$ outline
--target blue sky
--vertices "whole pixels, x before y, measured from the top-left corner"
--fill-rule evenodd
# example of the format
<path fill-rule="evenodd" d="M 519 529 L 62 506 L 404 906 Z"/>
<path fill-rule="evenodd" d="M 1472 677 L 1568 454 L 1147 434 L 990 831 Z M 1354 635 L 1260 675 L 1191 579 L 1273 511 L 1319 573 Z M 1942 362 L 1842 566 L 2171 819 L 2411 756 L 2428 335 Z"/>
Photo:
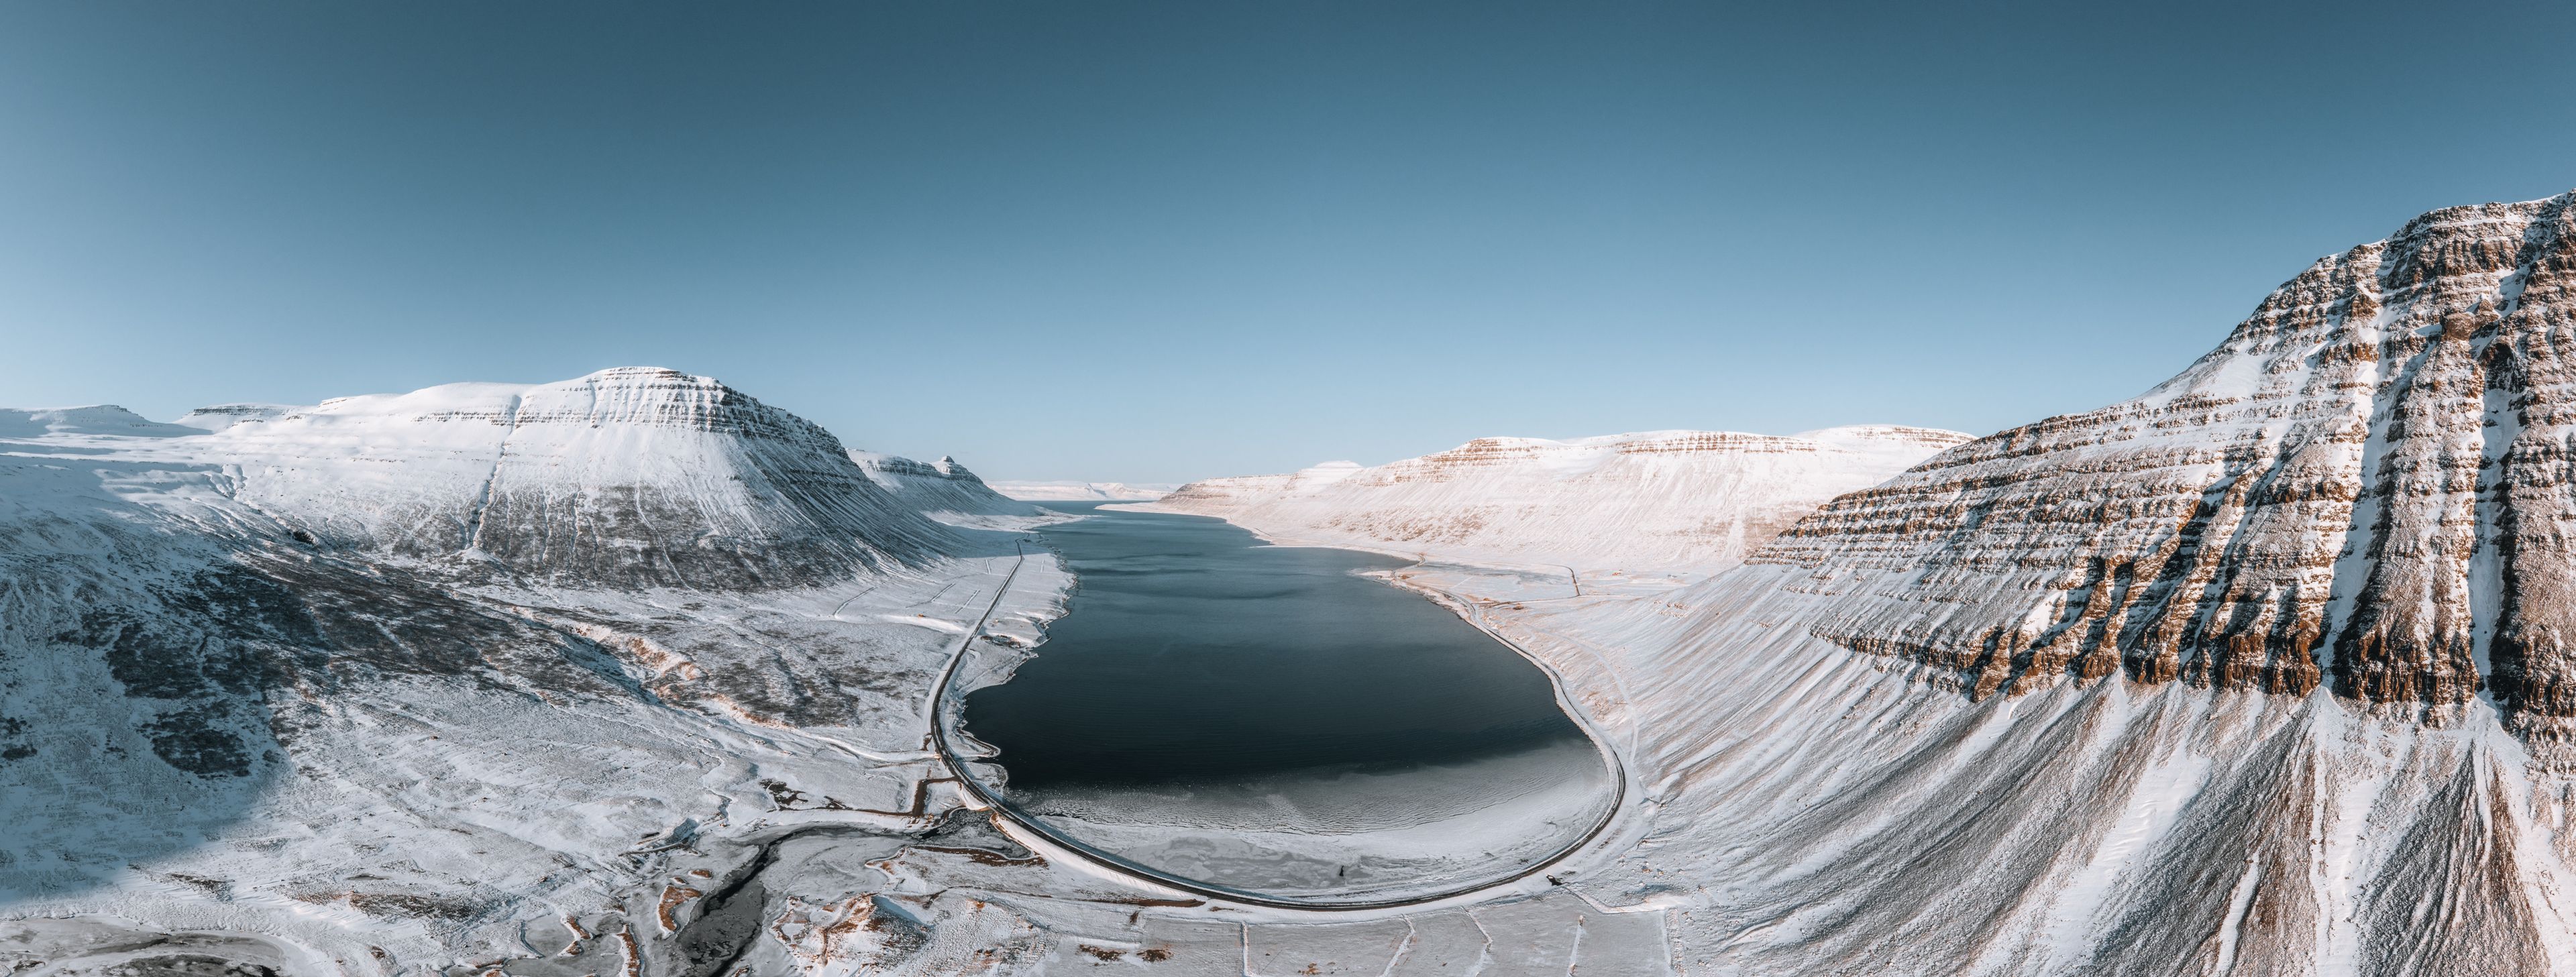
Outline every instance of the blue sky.
<path fill-rule="evenodd" d="M 990 477 L 1156 480 L 1283 470 L 1334 457 L 1376 463 L 1491 434 L 1564 437 L 1664 427 L 1791 432 L 1843 423 L 1905 422 L 1982 432 L 2132 396 L 2207 350 L 2270 289 L 2320 255 L 2379 237 L 2433 206 L 2545 196 L 2576 187 L 2576 6 L 2394 4 L 1800 4 L 1797 9 L 1634 3 L 207 4 L 0 5 L 0 404 L 118 403 L 165 419 L 204 402 L 312 400 L 460 380 L 543 381 L 631 363 L 708 373 L 875 450 L 958 457 Z"/>

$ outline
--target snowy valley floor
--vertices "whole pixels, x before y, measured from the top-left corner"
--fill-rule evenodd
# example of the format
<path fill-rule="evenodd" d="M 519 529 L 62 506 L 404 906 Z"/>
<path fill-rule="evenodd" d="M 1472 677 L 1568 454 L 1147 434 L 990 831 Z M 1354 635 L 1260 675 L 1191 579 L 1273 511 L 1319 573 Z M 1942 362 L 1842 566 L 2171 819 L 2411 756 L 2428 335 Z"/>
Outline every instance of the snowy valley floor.
<path fill-rule="evenodd" d="M 747 598 L 491 592 L 481 595 L 686 674 L 688 647 L 750 647 L 868 677 L 877 707 L 849 725 L 791 728 L 637 701 L 424 683 L 316 705 L 314 741 L 339 755 L 298 757 L 298 775 L 191 798 L 162 785 L 59 785 L 59 808 L 21 818 L 20 859 L 49 850 L 65 861 L 8 903 L 0 961 L 13 975 L 182 973 L 208 959 L 301 974 L 713 975 L 743 973 L 1608 974 L 2299 973 L 2522 973 L 2564 969 L 2557 834 L 2566 794 L 2530 776 L 2519 742 L 2474 709 L 2438 729 L 2373 718 L 2321 692 L 2297 709 L 2265 709 L 2259 695 L 2098 682 L 1973 701 L 1934 672 L 1814 640 L 1806 583 L 1766 567 L 1714 578 L 1431 562 L 1389 573 L 1548 665 L 1589 730 L 1620 753 L 1629 778 L 1624 807 L 1596 840 L 1546 873 L 1425 907 L 1324 914 L 1213 903 L 1115 874 L 975 809 L 925 745 L 927 689 L 987 605 L 992 631 L 1030 642 L 1060 609 L 1068 579 L 1042 554 L 969 558 L 903 577 Z M 807 660 L 816 644 L 868 649 L 865 659 Z M 73 817 L 104 792 L 119 797 L 114 815 Z"/>

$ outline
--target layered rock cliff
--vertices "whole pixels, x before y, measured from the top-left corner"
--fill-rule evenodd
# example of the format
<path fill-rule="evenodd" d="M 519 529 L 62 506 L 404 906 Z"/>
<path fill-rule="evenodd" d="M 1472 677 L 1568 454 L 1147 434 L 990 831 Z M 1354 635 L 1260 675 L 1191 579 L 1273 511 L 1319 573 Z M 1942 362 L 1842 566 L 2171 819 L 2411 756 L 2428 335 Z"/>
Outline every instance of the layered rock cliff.
<path fill-rule="evenodd" d="M 2214 352 L 2140 398 L 2087 413 L 2056 417 L 1973 441 L 1881 486 L 1835 500 L 1752 559 L 1804 571 L 1802 586 L 1835 595 L 1815 633 L 1848 647 L 1957 669 L 1977 692 L 2030 689 L 2062 674 L 2300 693 L 2331 677 L 2338 692 L 2375 703 L 2461 703 L 2485 689 L 2509 708 L 2536 716 L 2576 716 L 2576 603 L 2570 600 L 2576 405 L 2576 208 L 2563 196 L 2538 201 L 2450 208 L 2419 216 L 2389 238 L 2322 259 L 2272 293 Z"/>
<path fill-rule="evenodd" d="M 1968 439 L 1966 435 L 1922 428 L 1863 425 L 1783 437 L 1726 432 L 1664 431 L 1559 441 L 1527 438 L 1483 438 L 1444 452 L 1373 467 L 1337 461 L 1285 475 L 1213 479 L 1187 484 L 1156 503 L 1160 510 L 1220 516 L 1273 535 L 1465 559 L 1557 563 L 1604 569 L 1723 569 L 1833 495 L 1875 484 L 1932 454 Z"/>

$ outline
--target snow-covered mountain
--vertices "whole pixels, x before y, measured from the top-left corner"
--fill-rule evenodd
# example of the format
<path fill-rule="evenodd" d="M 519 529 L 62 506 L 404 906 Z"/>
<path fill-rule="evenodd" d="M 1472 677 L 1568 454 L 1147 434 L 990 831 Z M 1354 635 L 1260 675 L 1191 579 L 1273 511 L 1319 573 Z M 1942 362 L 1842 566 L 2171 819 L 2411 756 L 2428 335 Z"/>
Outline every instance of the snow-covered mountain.
<path fill-rule="evenodd" d="M 1658 431 L 1559 441 L 1529 438 L 1482 438 L 1448 451 L 1373 467 L 1334 461 L 1289 474 L 1212 479 L 1187 484 L 1152 505 L 1157 510 L 1218 516 L 1283 539 L 1425 553 L 1454 559 L 1571 564 L 1586 569 L 1724 568 L 1834 495 L 1873 485 L 1946 448 L 1969 440 L 1965 434 L 1913 427 L 1856 425 L 1782 437 L 1724 432 Z"/>
<path fill-rule="evenodd" d="M 452 384 L 399 395 L 352 397 L 240 421 L 186 444 L 201 457 L 225 465 L 231 499 L 290 521 L 328 545 L 428 560 L 485 560 L 511 575 L 600 585 L 740 588 L 816 582 L 928 559 L 949 543 L 944 528 L 903 504 L 851 460 L 831 433 L 708 379 L 653 368 L 619 368 L 568 381 L 536 385 Z"/>
<path fill-rule="evenodd" d="M 1175 484 L 1066 481 L 998 481 L 990 484 L 995 490 L 1008 497 L 1028 501 L 1151 501 L 1179 487 Z"/>
<path fill-rule="evenodd" d="M 1635 759 L 1656 813 L 1592 896 L 1612 905 L 1675 907 L 1675 956 L 1734 973 L 2538 974 L 2576 972 L 2571 770 L 2570 530 L 2576 519 L 2565 351 L 2576 326 L 2576 197 L 2437 210 L 2390 237 L 2323 259 L 2273 293 L 2211 354 L 2136 400 L 2016 428 L 1951 449 L 1880 486 L 1836 498 L 1729 572 L 1659 601 L 1529 615 L 1535 643 L 1578 671 L 1603 648 L 1628 649 L 1584 692 L 1637 737 Z"/>
<path fill-rule="evenodd" d="M 934 462 L 925 463 L 893 455 L 851 449 L 848 454 L 878 486 L 892 493 L 908 507 L 947 522 L 974 522 L 985 516 L 1027 517 L 1041 513 L 1037 507 L 1001 494 L 952 458 L 944 456 Z"/>

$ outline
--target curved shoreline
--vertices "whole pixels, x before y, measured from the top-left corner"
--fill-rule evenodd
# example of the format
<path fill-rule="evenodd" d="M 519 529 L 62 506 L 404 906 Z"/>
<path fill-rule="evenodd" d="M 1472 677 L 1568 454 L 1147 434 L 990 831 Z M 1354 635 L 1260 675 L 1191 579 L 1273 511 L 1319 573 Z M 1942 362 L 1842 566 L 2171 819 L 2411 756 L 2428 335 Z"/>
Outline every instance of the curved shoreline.
<path fill-rule="evenodd" d="M 1236 889 L 1179 876 L 1126 859 L 1076 839 L 1006 799 L 977 779 L 951 744 L 945 704 L 953 682 L 974 642 L 985 637 L 986 624 L 1010 589 L 1027 557 L 1022 539 L 1020 557 L 986 609 L 960 641 L 932 692 L 929 735 L 935 752 L 950 769 L 958 784 L 996 815 L 1101 868 L 1168 889 L 1233 903 L 1279 909 L 1324 912 L 1351 912 L 1416 906 L 1452 900 L 1529 879 L 1566 860 L 1597 840 L 1627 807 L 1629 773 L 1622 758 L 1576 703 L 1562 675 L 1544 660 L 1462 611 L 1454 599 L 1440 600 L 1423 589 L 1385 581 L 1388 585 L 1415 591 L 1536 666 L 1549 680 L 1560 710 L 1576 723 L 1600 755 L 1611 778 L 1612 796 L 1601 817 L 1585 832 L 1544 857 L 1504 875 L 1421 895 L 1371 899 L 1289 898 Z"/>

